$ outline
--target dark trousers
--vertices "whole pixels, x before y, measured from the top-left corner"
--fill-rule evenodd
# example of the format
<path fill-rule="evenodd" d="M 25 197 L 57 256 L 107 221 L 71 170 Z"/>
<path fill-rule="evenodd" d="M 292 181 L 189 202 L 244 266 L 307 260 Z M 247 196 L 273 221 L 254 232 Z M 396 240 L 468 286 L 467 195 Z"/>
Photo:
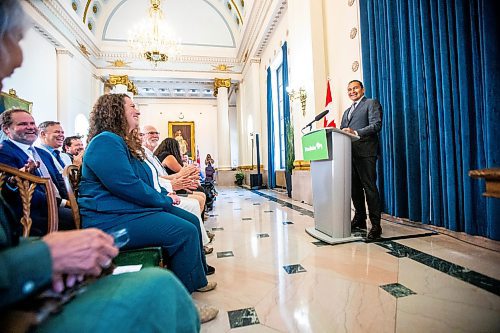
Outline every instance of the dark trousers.
<path fill-rule="evenodd" d="M 355 208 L 355 217 L 362 220 L 366 219 L 365 196 L 369 212 L 369 217 L 372 225 L 380 225 L 381 214 L 380 199 L 376 183 L 377 176 L 376 173 L 376 156 L 370 157 L 352 157 L 352 182 L 351 193 L 353 204 Z"/>
<path fill-rule="evenodd" d="M 48 223 L 47 208 L 44 206 L 42 212 L 38 211 L 32 210 L 31 215 L 32 221 L 32 225 L 30 233 L 30 236 L 35 237 L 40 237 L 46 235 L 48 232 Z M 64 207 L 58 207 L 58 230 L 72 230 L 76 229 L 71 209 Z"/>

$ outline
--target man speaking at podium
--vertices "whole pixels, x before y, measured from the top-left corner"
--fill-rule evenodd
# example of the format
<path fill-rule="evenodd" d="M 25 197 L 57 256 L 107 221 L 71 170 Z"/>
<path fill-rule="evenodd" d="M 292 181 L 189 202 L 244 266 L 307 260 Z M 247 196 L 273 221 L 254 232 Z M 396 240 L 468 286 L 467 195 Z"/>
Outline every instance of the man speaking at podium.
<path fill-rule="evenodd" d="M 366 229 L 366 222 L 365 195 L 368 207 L 370 220 L 372 227 L 367 236 L 368 239 L 376 239 L 380 237 L 382 233 L 380 222 L 381 216 L 381 210 L 379 193 L 376 183 L 376 165 L 379 141 L 378 137 L 382 124 L 382 108 L 379 102 L 374 99 L 369 99 L 364 96 L 365 91 L 362 82 L 357 80 L 351 80 L 348 85 L 348 96 L 353 102 L 352 106 L 345 111 L 343 115 L 340 128 L 347 133 L 358 135 L 361 139 L 352 143 L 352 199 L 355 210 L 355 215 L 351 223 L 352 228 L 359 228 Z"/>

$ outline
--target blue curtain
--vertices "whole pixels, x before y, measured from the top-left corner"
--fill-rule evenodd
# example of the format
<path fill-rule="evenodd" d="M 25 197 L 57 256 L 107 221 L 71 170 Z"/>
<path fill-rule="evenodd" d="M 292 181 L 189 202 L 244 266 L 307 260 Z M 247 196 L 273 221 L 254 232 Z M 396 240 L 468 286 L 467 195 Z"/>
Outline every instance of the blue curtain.
<path fill-rule="evenodd" d="M 288 197 L 292 197 L 292 175 L 293 163 L 295 158 L 294 149 L 294 144 L 293 125 L 291 120 L 290 111 L 290 101 L 289 96 L 286 90 L 289 84 L 288 79 L 288 71 L 287 48 L 287 41 L 282 46 L 282 81 L 283 109 L 284 126 L 285 144 L 285 159 L 286 163 L 285 168 L 285 174 Z"/>
<path fill-rule="evenodd" d="M 291 163 L 293 164 L 294 153 L 293 152 L 293 129 L 291 121 L 290 112 L 290 102 L 288 94 L 286 90 L 289 84 L 288 79 L 288 71 L 287 48 L 287 41 L 282 46 L 282 77 L 283 110 L 283 114 L 285 126 L 284 125 L 285 145 L 285 159 L 287 162 L 285 167 L 286 171 L 291 172 L 290 160 L 292 160 Z"/>
<path fill-rule="evenodd" d="M 269 66 L 267 72 L 267 112 L 268 144 L 268 187 L 273 189 L 276 185 L 275 180 L 275 170 L 274 159 L 275 149 L 274 127 L 273 104 L 272 86 L 271 75 L 271 71 Z"/>
<path fill-rule="evenodd" d="M 367 96 L 379 99 L 384 109 L 379 166 L 379 183 L 385 210 L 389 214 L 472 234 L 500 240 L 500 199 L 482 197 L 485 186 L 484 181 L 471 179 L 468 175 L 469 170 L 496 167 L 500 167 L 500 132 L 499 93 L 495 83 L 500 83 L 498 39 L 498 20 L 493 2 L 478 0 L 360 0 L 360 11 L 364 80 Z"/>

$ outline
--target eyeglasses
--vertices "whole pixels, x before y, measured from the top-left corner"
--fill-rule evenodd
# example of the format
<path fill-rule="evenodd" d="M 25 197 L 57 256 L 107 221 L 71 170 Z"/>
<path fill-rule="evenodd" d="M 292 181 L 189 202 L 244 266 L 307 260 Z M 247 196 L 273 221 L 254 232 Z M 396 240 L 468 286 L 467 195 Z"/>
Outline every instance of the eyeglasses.
<path fill-rule="evenodd" d="M 145 133 L 145 134 L 154 135 L 158 135 L 161 133 L 154 131 L 149 132 Z"/>

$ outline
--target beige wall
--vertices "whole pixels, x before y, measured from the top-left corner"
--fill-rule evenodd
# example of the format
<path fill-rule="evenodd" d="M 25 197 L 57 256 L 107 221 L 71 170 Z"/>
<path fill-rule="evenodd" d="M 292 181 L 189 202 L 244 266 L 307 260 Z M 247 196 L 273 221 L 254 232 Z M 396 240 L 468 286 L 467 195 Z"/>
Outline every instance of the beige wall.
<path fill-rule="evenodd" d="M 207 152 L 215 159 L 215 166 L 218 166 L 217 133 L 217 108 L 216 101 L 212 100 L 195 100 L 173 99 L 163 99 L 135 98 L 134 100 L 140 109 L 141 115 L 141 125 L 154 125 L 160 133 L 160 139 L 162 140 L 168 136 L 168 122 L 171 121 L 194 121 L 195 127 L 195 143 L 199 149 L 201 162 L 203 166 Z M 183 119 L 178 118 L 181 112 L 184 117 Z M 227 149 L 230 149 L 229 144 Z"/>
<path fill-rule="evenodd" d="M 305 116 L 302 112 L 299 101 L 294 101 L 290 104 L 295 137 L 295 152 L 296 160 L 302 159 L 301 128 L 305 125 L 324 109 L 326 96 L 326 82 L 329 77 L 332 91 L 333 103 L 333 116 L 338 127 L 343 111 L 351 104 L 346 93 L 347 83 L 353 79 L 362 79 L 360 40 L 359 32 L 359 0 L 355 0 L 353 6 L 348 6 L 348 1 L 340 0 L 290 0 L 286 11 L 277 26 L 262 55 L 260 74 L 261 85 L 260 92 L 262 118 L 264 124 L 263 131 L 267 131 L 266 114 L 266 70 L 279 55 L 281 46 L 284 41 L 288 41 L 289 86 L 296 89 L 303 87 L 307 93 L 307 99 Z M 358 32 L 354 40 L 350 38 L 351 28 L 356 28 Z M 359 69 L 353 73 L 352 66 L 354 61 L 359 61 Z M 266 157 L 264 165 L 267 169 L 267 135 L 262 135 L 265 139 Z M 322 122 L 318 122 L 317 126 L 322 128 Z"/>
<path fill-rule="evenodd" d="M 33 102 L 33 115 L 37 123 L 46 120 L 53 120 L 57 119 L 57 62 L 55 48 L 35 30 L 30 29 L 21 42 L 21 46 L 23 50 L 24 58 L 22 66 L 15 70 L 14 74 L 9 78 L 4 80 L 4 84 L 3 91 L 7 93 L 10 88 L 16 90 L 18 96 L 23 99 Z"/>

